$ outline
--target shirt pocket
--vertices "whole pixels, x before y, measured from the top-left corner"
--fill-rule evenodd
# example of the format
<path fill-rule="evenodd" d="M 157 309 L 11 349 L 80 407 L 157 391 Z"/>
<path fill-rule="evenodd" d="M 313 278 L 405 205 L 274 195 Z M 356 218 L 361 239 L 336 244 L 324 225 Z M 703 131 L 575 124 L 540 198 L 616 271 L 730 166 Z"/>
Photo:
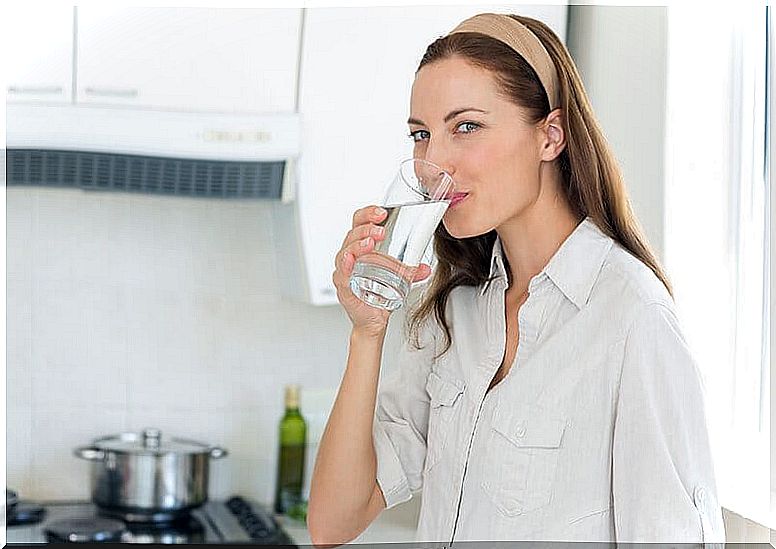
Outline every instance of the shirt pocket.
<path fill-rule="evenodd" d="M 450 379 L 441 377 L 437 372 L 431 371 L 427 379 L 426 388 L 430 401 L 429 421 L 427 439 L 427 451 L 424 472 L 429 472 L 438 462 L 442 456 L 448 441 L 454 435 L 453 430 L 456 424 L 453 417 L 460 408 L 461 396 L 465 389 L 465 383 L 459 380 Z"/>
<path fill-rule="evenodd" d="M 556 470 L 567 419 L 527 405 L 518 406 L 513 409 L 502 405 L 494 411 L 491 433 L 489 455 L 493 456 L 493 466 L 488 468 L 480 486 L 501 514 L 510 517 L 525 514 L 543 507 L 551 502 Z"/>

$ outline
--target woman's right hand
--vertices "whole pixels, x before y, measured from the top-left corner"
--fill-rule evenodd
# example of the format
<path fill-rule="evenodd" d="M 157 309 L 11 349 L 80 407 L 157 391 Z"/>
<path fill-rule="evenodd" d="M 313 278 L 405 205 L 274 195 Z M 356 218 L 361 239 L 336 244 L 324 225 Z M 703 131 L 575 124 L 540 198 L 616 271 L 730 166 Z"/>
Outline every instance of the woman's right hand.
<path fill-rule="evenodd" d="M 356 261 L 359 257 L 374 251 L 376 241 L 384 239 L 383 228 L 377 224 L 384 221 L 387 213 L 384 209 L 374 206 L 367 206 L 356 211 L 353 216 L 352 228 L 346 235 L 341 248 L 335 258 L 335 270 L 332 276 L 332 280 L 336 289 L 338 300 L 345 310 L 353 324 L 353 328 L 371 336 L 379 337 L 384 335 L 391 312 L 368 304 L 360 300 L 350 289 L 349 280 Z M 421 264 L 416 271 L 413 283 L 429 277 L 431 270 L 429 265 Z"/>

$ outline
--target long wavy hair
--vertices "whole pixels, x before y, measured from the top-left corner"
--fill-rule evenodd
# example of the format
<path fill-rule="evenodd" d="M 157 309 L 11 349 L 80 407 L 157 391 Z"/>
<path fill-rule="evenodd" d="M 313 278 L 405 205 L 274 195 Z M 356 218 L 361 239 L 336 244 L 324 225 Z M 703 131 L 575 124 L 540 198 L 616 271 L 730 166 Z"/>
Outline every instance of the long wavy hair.
<path fill-rule="evenodd" d="M 554 161 L 559 163 L 563 191 L 575 215 L 582 218 L 589 216 L 598 227 L 651 269 L 673 297 L 672 287 L 649 244 L 632 210 L 620 169 L 596 119 L 576 67 L 566 48 L 550 28 L 540 21 L 523 16 L 509 15 L 532 31 L 548 51 L 558 74 L 560 107 L 564 114 L 563 121 L 567 144 L 564 150 Z M 445 346 L 437 357 L 445 353 L 451 347 L 452 337 L 445 313 L 448 298 L 453 289 L 459 286 L 478 286 L 489 281 L 491 253 L 497 235 L 495 229 L 475 237 L 459 239 L 452 237 L 441 222 L 435 232 L 434 247 L 437 263 L 423 298 L 407 317 L 407 327 L 416 348 L 420 348 L 419 327 L 433 314 L 445 337 Z M 477 33 L 456 33 L 436 40 L 428 46 L 415 74 L 428 64 L 455 56 L 462 57 L 474 65 L 491 71 L 502 92 L 516 104 L 525 110 L 533 123 L 539 123 L 551 113 L 546 92 L 537 75 L 525 59 L 499 40 Z"/>

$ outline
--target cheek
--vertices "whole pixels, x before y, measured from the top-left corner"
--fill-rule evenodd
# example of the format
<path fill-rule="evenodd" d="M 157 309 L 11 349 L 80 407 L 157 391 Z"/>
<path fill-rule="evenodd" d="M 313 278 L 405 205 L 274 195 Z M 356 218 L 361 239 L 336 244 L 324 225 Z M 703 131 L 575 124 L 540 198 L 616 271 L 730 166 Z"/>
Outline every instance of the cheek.
<path fill-rule="evenodd" d="M 538 165 L 538 159 L 531 148 L 530 144 L 526 142 L 514 142 L 506 144 L 495 151 L 491 161 L 500 171 L 512 173 L 515 177 L 519 177 L 534 170 Z"/>
<path fill-rule="evenodd" d="M 488 180 L 489 176 L 504 169 L 505 165 L 513 160 L 510 148 L 505 147 L 497 141 L 490 140 L 477 143 L 471 143 L 459 152 L 460 167 L 464 169 L 466 173 L 466 177 L 474 181 Z"/>
<path fill-rule="evenodd" d="M 539 160 L 533 149 L 534 144 L 521 136 L 513 136 L 500 132 L 481 142 L 471 143 L 463 150 L 459 151 L 459 159 L 467 174 L 475 180 L 489 181 L 493 177 L 503 182 L 510 178 L 514 180 L 524 177 L 524 174 L 534 172 L 539 164 Z"/>
<path fill-rule="evenodd" d="M 470 142 L 467 147 L 459 152 L 456 177 L 476 194 L 469 204 L 462 204 L 460 208 L 447 213 L 443 219 L 445 227 L 453 237 L 462 238 L 486 233 L 513 215 L 533 199 L 538 188 L 538 159 L 533 156 L 530 143 L 503 138 L 475 144 Z"/>
<path fill-rule="evenodd" d="M 521 201 L 521 197 L 533 195 L 538 185 L 539 164 L 525 145 L 508 144 L 500 147 L 494 147 L 477 155 L 477 164 L 479 168 L 479 175 L 475 176 L 477 190 L 481 193 L 487 206 L 499 211 L 514 205 L 515 200 Z"/>

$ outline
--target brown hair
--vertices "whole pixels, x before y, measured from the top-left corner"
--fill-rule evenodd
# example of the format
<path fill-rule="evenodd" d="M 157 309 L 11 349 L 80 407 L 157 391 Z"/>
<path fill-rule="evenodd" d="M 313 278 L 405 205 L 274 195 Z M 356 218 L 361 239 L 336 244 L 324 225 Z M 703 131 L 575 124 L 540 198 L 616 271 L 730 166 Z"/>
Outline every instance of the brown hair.
<path fill-rule="evenodd" d="M 547 50 L 557 71 L 560 103 L 567 143 L 558 158 L 563 190 L 574 213 L 580 217 L 589 216 L 598 227 L 651 269 L 673 297 L 671 285 L 649 245 L 630 205 L 620 169 L 596 119 L 575 65 L 566 48 L 550 28 L 540 21 L 523 16 L 509 15 L 534 33 Z M 544 88 L 535 72 L 525 59 L 501 41 L 479 33 L 454 33 L 435 41 L 428 47 L 416 72 L 428 64 L 458 55 L 476 66 L 492 71 L 504 95 L 525 110 L 533 123 L 538 123 L 550 113 L 549 102 Z M 437 322 L 444 330 L 446 343 L 439 357 L 449 349 L 453 338 L 445 314 L 447 299 L 456 286 L 478 286 L 488 281 L 492 248 L 497 236 L 495 230 L 475 237 L 456 239 L 440 224 L 435 232 L 434 251 L 438 262 L 424 298 L 408 317 L 410 333 L 415 346 L 419 347 L 419 327 L 433 312 Z"/>

